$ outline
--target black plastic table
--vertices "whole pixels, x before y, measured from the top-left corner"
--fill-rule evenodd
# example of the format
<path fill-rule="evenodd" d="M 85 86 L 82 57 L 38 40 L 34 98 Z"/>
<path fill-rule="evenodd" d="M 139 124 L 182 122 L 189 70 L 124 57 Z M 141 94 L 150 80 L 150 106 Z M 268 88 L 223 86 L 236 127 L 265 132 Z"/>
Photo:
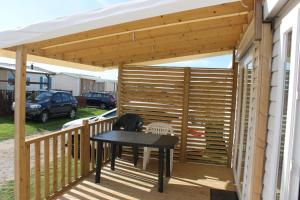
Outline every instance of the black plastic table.
<path fill-rule="evenodd" d="M 111 170 L 115 169 L 116 145 L 131 146 L 135 148 L 142 147 L 151 147 L 159 149 L 159 154 L 158 177 L 158 191 L 163 193 L 163 184 L 164 162 L 164 152 L 166 152 L 166 177 L 170 177 L 170 149 L 174 149 L 175 145 L 177 144 L 179 140 L 177 136 L 152 134 L 140 132 L 124 131 L 111 131 L 104 133 L 98 134 L 92 137 L 91 136 L 91 140 L 96 141 L 98 150 L 97 157 L 96 171 L 95 182 L 100 184 L 101 167 L 103 152 L 103 143 L 111 143 Z M 134 164 L 136 165 L 138 157 L 136 153 L 134 156 Z"/>

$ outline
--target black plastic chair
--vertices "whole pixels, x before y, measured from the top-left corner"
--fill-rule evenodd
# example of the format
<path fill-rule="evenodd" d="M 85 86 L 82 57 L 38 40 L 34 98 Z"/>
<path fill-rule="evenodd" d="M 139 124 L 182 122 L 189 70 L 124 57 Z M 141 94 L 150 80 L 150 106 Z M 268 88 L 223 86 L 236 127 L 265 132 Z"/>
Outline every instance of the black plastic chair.
<path fill-rule="evenodd" d="M 134 131 L 141 131 L 142 129 L 143 124 L 143 120 L 139 115 L 130 113 L 126 113 L 118 118 L 118 119 L 113 125 L 112 129 L 115 130 Z M 133 147 L 134 165 L 135 166 L 137 165 L 138 157 L 138 147 Z M 118 157 L 121 158 L 122 154 L 122 145 L 118 145 Z"/>

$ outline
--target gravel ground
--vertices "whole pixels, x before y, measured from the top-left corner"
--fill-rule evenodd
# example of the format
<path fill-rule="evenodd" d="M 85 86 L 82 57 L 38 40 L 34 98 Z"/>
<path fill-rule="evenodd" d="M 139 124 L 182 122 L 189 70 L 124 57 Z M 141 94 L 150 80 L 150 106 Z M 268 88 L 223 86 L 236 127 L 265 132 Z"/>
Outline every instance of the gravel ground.
<path fill-rule="evenodd" d="M 5 140 L 0 142 L 0 184 L 14 179 L 14 139 L 8 139 L 10 140 Z M 30 166 L 32 167 L 34 164 L 34 145 L 31 145 L 30 152 Z M 40 146 L 41 152 L 41 165 L 43 165 L 43 156 L 44 152 L 43 151 L 44 148 L 43 141 Z M 50 162 L 52 159 L 52 144 L 51 139 L 49 144 L 50 148 Z M 27 137 L 25 138 L 31 138 L 42 135 L 47 133 L 42 133 L 44 134 L 38 134 Z M 58 140 L 58 148 L 60 149 L 60 140 Z M 58 152 L 58 158 L 60 155 L 60 151 L 59 149 Z"/>

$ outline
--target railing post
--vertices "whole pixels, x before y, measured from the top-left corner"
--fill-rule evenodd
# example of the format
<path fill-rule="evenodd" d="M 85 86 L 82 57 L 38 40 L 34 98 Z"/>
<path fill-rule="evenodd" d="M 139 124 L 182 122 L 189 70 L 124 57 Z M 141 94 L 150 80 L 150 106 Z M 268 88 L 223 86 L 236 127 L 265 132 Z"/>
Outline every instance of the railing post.
<path fill-rule="evenodd" d="M 90 131 L 89 124 L 88 120 L 83 120 L 83 126 L 82 131 L 80 135 L 80 154 L 81 176 L 86 176 L 89 174 L 90 168 Z"/>
<path fill-rule="evenodd" d="M 181 162 L 185 162 L 186 158 L 186 151 L 187 139 L 188 121 L 189 103 L 189 96 L 190 80 L 191 70 L 188 66 L 187 68 L 184 68 L 184 93 L 183 100 L 182 123 L 181 137 L 180 152 L 180 160 Z"/>

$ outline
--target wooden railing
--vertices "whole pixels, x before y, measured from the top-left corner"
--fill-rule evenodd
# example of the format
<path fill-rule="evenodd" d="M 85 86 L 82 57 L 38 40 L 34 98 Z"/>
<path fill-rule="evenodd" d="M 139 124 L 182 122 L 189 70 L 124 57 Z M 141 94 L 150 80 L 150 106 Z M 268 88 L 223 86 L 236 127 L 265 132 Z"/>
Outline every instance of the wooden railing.
<path fill-rule="evenodd" d="M 26 159 L 26 163 L 24 163 L 24 171 L 26 174 L 26 197 L 23 199 L 50 199 L 55 197 L 81 180 L 94 171 L 96 163 L 95 159 L 97 152 L 95 142 L 90 141 L 90 136 L 108 131 L 112 129 L 112 125 L 116 118 L 115 117 L 98 121 L 89 124 L 86 120 L 80 126 L 51 133 L 34 138 L 26 140 L 25 145 Z M 103 162 L 107 162 L 109 159 L 109 146 L 104 146 L 104 157 Z"/>

